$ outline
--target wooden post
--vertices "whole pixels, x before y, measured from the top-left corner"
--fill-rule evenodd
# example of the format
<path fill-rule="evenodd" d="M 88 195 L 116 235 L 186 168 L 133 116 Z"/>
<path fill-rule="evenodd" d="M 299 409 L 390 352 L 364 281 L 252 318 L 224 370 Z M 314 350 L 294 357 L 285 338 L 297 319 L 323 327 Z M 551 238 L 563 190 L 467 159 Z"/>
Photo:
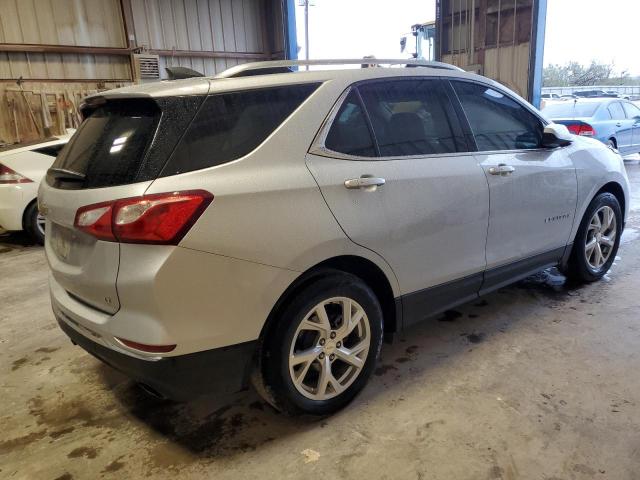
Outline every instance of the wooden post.
<path fill-rule="evenodd" d="M 34 124 L 38 134 L 43 137 L 43 133 L 37 121 L 34 113 L 32 109 L 31 105 L 26 96 L 26 92 L 22 86 L 22 78 L 21 76 L 17 82 L 19 87 L 22 97 L 27 107 L 30 117 Z"/>

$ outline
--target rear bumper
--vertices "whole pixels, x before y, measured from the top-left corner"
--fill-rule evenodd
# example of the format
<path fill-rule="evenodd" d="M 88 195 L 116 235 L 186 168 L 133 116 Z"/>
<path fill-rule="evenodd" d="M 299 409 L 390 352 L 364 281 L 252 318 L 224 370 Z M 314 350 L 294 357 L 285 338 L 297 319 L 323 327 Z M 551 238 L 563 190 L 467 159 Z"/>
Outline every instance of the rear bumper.
<path fill-rule="evenodd" d="M 71 294 L 56 277 L 57 273 L 64 279 L 66 265 L 52 266 L 57 272 L 49 274 L 52 309 L 62 328 L 73 341 L 101 360 L 169 398 L 180 400 L 211 392 L 230 392 L 240 390 L 246 383 L 253 355 L 265 321 L 277 299 L 298 273 L 290 271 L 179 247 L 121 244 L 117 286 L 120 308 L 115 312 L 102 311 L 82 300 L 82 295 Z M 177 345 L 174 351 L 160 354 L 150 353 L 127 347 L 119 339 L 150 345 Z M 91 279 L 104 280 L 110 276 L 94 274 Z M 51 265 L 53 252 L 48 249 L 47 253 Z M 46 243 L 53 242 L 51 234 Z"/>
<path fill-rule="evenodd" d="M 52 269 L 49 279 L 52 307 L 56 316 L 71 319 L 71 325 L 79 325 L 78 330 L 100 345 L 132 356 L 141 358 L 178 356 L 236 345 L 257 340 L 272 309 L 277 300 L 298 274 L 291 271 L 178 247 L 168 246 L 121 244 L 120 259 L 117 275 L 117 295 L 119 307 L 116 311 L 102 310 L 87 299 L 100 301 L 97 293 L 101 287 L 109 296 L 109 281 L 111 274 L 101 273 L 99 269 L 105 262 L 97 262 L 90 275 L 74 275 L 78 271 L 86 274 L 87 268 L 70 266 L 56 261 L 51 246 L 53 235 L 49 235 L 47 241 L 47 256 Z M 147 345 L 176 345 L 175 350 L 163 355 L 150 354 L 126 347 L 118 338 Z"/>
<path fill-rule="evenodd" d="M 247 342 L 206 351 L 171 357 L 145 360 L 127 355 L 98 344 L 79 332 L 66 321 L 58 316 L 57 320 L 61 328 L 73 342 L 95 357 L 136 381 L 144 384 L 164 397 L 176 400 L 188 400 L 203 394 L 214 392 L 219 393 L 233 393 L 247 386 L 253 355 L 258 341 Z"/>

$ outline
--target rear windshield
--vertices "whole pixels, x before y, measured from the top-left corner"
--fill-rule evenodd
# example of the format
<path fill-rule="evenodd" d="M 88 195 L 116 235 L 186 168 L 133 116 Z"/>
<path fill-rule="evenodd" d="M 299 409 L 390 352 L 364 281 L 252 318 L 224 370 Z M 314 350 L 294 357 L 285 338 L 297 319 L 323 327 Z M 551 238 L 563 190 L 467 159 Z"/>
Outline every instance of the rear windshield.
<path fill-rule="evenodd" d="M 315 91 L 319 84 L 300 84 L 220 94 L 209 96 L 205 101 L 162 172 L 160 176 L 167 176 L 219 165 L 245 156 L 257 147 L 306 99 Z"/>
<path fill-rule="evenodd" d="M 135 179 L 144 159 L 144 155 L 154 135 L 160 115 L 160 110 L 153 101 L 144 99 L 111 101 L 93 111 L 83 123 L 66 147 L 61 150 L 52 168 L 67 171 L 85 176 L 82 188 L 95 188 L 130 183 Z"/>
<path fill-rule="evenodd" d="M 543 114 L 550 119 L 592 117 L 597 109 L 600 105 L 600 103 L 577 103 L 570 100 L 564 103 L 559 103 L 547 105 L 543 110 Z"/>

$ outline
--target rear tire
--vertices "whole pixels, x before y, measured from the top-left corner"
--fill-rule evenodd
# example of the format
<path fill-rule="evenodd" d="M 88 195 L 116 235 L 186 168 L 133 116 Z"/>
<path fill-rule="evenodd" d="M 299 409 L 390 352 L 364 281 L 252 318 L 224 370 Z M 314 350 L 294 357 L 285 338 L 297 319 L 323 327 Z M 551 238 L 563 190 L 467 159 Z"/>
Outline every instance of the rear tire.
<path fill-rule="evenodd" d="M 44 226 L 44 218 L 39 214 L 38 209 L 37 201 L 33 201 L 27 208 L 24 215 L 24 229 L 34 242 L 43 246 L 44 242 L 45 233 Z"/>
<path fill-rule="evenodd" d="M 265 339 L 262 351 L 260 374 L 253 377 L 260 382 L 256 389 L 267 401 L 279 410 L 292 415 L 301 414 L 325 415 L 335 412 L 347 405 L 364 387 L 372 373 L 382 344 L 383 318 L 379 302 L 372 290 L 359 278 L 342 272 L 332 272 L 309 285 L 294 295 Z M 345 316 L 350 316 L 350 322 L 344 323 Z"/>
<path fill-rule="evenodd" d="M 617 199 L 613 194 L 604 192 L 596 196 L 589 205 L 582 220 L 574 241 L 573 247 L 565 273 L 572 279 L 582 282 L 593 282 L 599 280 L 607 273 L 615 259 L 619 246 L 623 220 L 621 208 Z"/>

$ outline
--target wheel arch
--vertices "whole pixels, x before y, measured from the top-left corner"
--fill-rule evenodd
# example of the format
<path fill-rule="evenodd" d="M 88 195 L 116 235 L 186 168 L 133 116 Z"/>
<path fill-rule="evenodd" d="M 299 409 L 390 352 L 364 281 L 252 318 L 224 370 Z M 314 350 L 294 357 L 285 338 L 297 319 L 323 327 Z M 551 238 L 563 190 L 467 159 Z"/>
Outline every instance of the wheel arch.
<path fill-rule="evenodd" d="M 301 274 L 285 291 L 279 298 L 269 314 L 260 334 L 260 343 L 262 343 L 274 325 L 281 311 L 285 308 L 287 300 L 319 278 L 328 274 L 338 272 L 349 273 L 363 280 L 374 292 L 380 303 L 383 313 L 385 333 L 392 333 L 397 331 L 401 324 L 400 314 L 397 310 L 396 303 L 390 281 L 381 268 L 372 261 L 363 257 L 355 255 L 342 255 L 327 259 L 311 267 Z"/>
<path fill-rule="evenodd" d="M 586 205 L 573 237 L 572 248 L 566 248 L 562 259 L 560 263 L 560 269 L 566 276 L 582 282 L 592 282 L 598 280 L 610 268 L 610 264 L 602 274 L 592 271 L 593 265 L 589 267 L 585 265 L 584 252 L 582 251 L 584 238 L 578 244 L 578 236 L 582 231 L 584 236 L 589 221 L 591 217 L 597 210 L 590 210 L 590 207 L 598 196 L 606 193 L 613 196 L 618 201 L 623 218 L 622 223 L 624 228 L 624 223 L 626 203 L 626 196 L 624 186 L 615 180 L 611 180 L 602 186 L 589 197 L 589 201 Z M 605 263 L 597 268 L 602 269 L 607 263 L 612 261 L 610 256 Z M 616 236 L 615 249 L 620 241 L 620 237 Z"/>
<path fill-rule="evenodd" d="M 22 227 L 23 231 L 27 229 L 27 223 L 26 225 L 27 217 L 27 213 L 31 206 L 35 203 L 37 203 L 37 197 L 27 203 L 23 210 L 22 215 L 22 221 L 21 219 Z"/>
<path fill-rule="evenodd" d="M 622 186 L 618 182 L 612 181 L 602 186 L 596 193 L 593 198 L 602 193 L 609 193 L 614 195 L 620 204 L 621 210 L 624 218 L 626 210 L 626 200 L 624 190 Z"/>

